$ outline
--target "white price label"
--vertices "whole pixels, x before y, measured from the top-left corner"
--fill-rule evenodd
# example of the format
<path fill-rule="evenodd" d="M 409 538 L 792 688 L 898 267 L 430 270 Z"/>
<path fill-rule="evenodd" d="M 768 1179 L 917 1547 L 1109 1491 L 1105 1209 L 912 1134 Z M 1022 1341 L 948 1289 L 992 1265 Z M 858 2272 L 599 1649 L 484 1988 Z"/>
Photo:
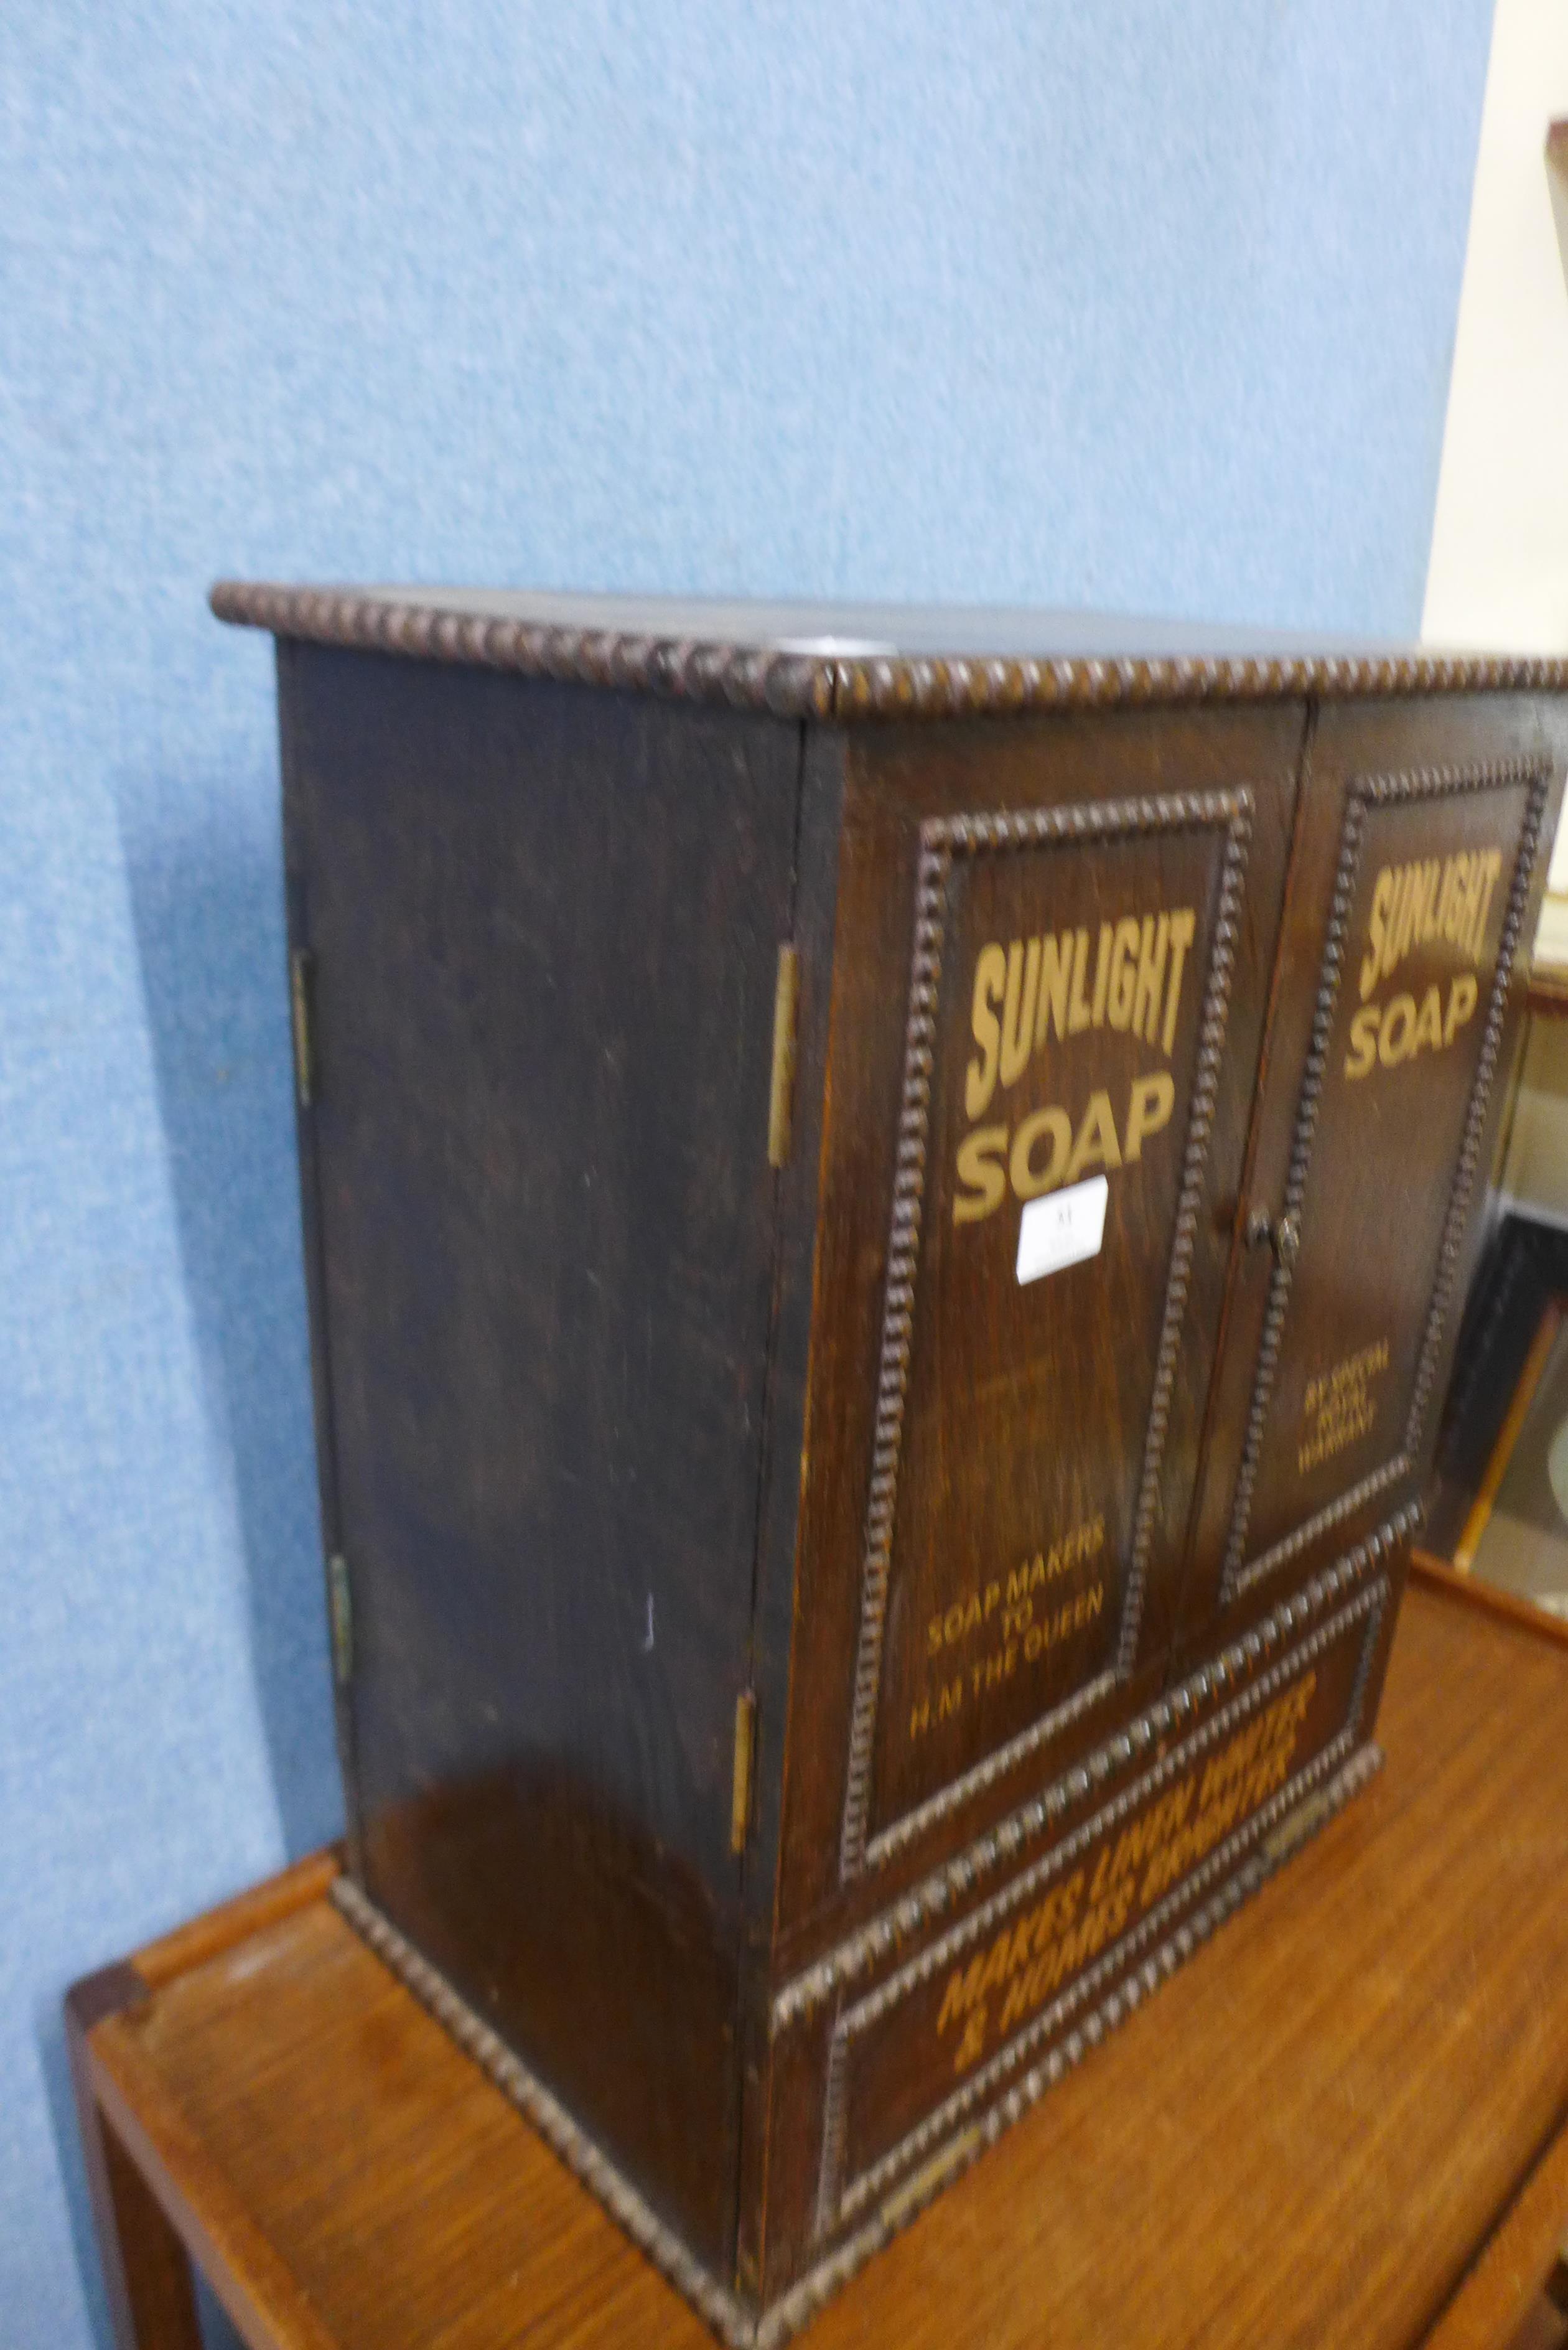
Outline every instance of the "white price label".
<path fill-rule="evenodd" d="M 1026 1202 L 1021 1219 L 1016 1266 L 1016 1278 L 1021 1285 L 1096 1255 L 1101 1249 L 1108 1193 L 1108 1180 L 1103 1174 Z"/>

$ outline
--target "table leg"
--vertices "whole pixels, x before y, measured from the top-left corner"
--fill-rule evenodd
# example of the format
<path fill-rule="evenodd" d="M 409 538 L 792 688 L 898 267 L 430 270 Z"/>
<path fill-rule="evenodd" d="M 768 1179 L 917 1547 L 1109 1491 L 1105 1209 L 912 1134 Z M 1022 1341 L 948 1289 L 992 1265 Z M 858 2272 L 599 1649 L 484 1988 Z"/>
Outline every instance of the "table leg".
<path fill-rule="evenodd" d="M 181 2240 L 99 2106 L 91 2085 L 86 2057 L 86 2038 L 96 2023 L 148 1996 L 146 1987 L 133 1969 L 122 1963 L 74 1985 L 65 2002 L 67 2037 L 86 2167 L 105 2282 L 119 2350 L 202 2350 L 189 2261 Z"/>

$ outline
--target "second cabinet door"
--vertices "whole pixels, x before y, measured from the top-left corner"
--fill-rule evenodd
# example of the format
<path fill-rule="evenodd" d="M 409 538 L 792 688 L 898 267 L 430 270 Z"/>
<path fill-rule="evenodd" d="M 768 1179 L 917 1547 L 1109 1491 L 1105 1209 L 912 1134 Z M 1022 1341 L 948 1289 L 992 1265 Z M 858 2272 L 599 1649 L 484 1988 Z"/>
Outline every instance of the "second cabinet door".
<path fill-rule="evenodd" d="M 1317 715 L 1302 792 L 1272 1024 L 1234 1250 L 1231 1303 L 1198 1503 L 1183 1629 L 1188 1645 L 1275 1600 L 1284 1585 L 1362 1537 L 1418 1492 L 1426 1476 L 1493 1151 L 1562 771 L 1562 716 L 1548 705 L 1510 696 L 1328 706 Z"/>

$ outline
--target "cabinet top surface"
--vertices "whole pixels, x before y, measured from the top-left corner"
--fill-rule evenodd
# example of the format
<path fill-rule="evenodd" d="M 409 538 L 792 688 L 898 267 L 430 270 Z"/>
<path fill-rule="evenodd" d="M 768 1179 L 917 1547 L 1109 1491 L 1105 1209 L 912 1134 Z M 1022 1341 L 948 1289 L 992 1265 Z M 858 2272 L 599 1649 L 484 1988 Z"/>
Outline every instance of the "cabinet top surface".
<path fill-rule="evenodd" d="M 320 587 L 220 581 L 210 599 L 218 618 L 294 638 L 833 721 L 1001 713 L 1072 703 L 1224 700 L 1511 689 L 1568 690 L 1568 659 L 1454 651 L 1088 612 L 1009 608 L 639 598 L 434 587 Z"/>

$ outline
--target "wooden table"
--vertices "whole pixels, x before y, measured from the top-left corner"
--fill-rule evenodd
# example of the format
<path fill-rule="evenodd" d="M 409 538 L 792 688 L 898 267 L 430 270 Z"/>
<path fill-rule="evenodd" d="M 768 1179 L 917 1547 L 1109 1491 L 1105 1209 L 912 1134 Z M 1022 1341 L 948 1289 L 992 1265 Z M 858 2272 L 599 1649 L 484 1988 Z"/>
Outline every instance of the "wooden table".
<path fill-rule="evenodd" d="M 1529 1011 L 1533 1014 L 1556 1017 L 1568 1016 L 1568 968 L 1558 965 L 1536 965 L 1531 972 L 1527 998 Z"/>
<path fill-rule="evenodd" d="M 1543 2296 L 1568 2216 L 1568 1639 L 1425 1579 L 1409 1592 L 1381 1721 L 1387 1767 L 1196 1960 L 844 2291 L 809 2333 L 813 2350 L 874 2342 L 921 2349 L 1220 2345 L 1469 2345 L 1568 2341 L 1568 2327 Z M 78 1985 L 67 2003 L 101 2243 L 122 2343 L 151 2350 L 198 2350 L 188 2259 L 198 2262 L 249 2345 L 291 2350 L 709 2349 L 704 2328 L 507 2103 L 361 1943 L 326 1898 L 336 1863 L 317 1858 Z"/>

